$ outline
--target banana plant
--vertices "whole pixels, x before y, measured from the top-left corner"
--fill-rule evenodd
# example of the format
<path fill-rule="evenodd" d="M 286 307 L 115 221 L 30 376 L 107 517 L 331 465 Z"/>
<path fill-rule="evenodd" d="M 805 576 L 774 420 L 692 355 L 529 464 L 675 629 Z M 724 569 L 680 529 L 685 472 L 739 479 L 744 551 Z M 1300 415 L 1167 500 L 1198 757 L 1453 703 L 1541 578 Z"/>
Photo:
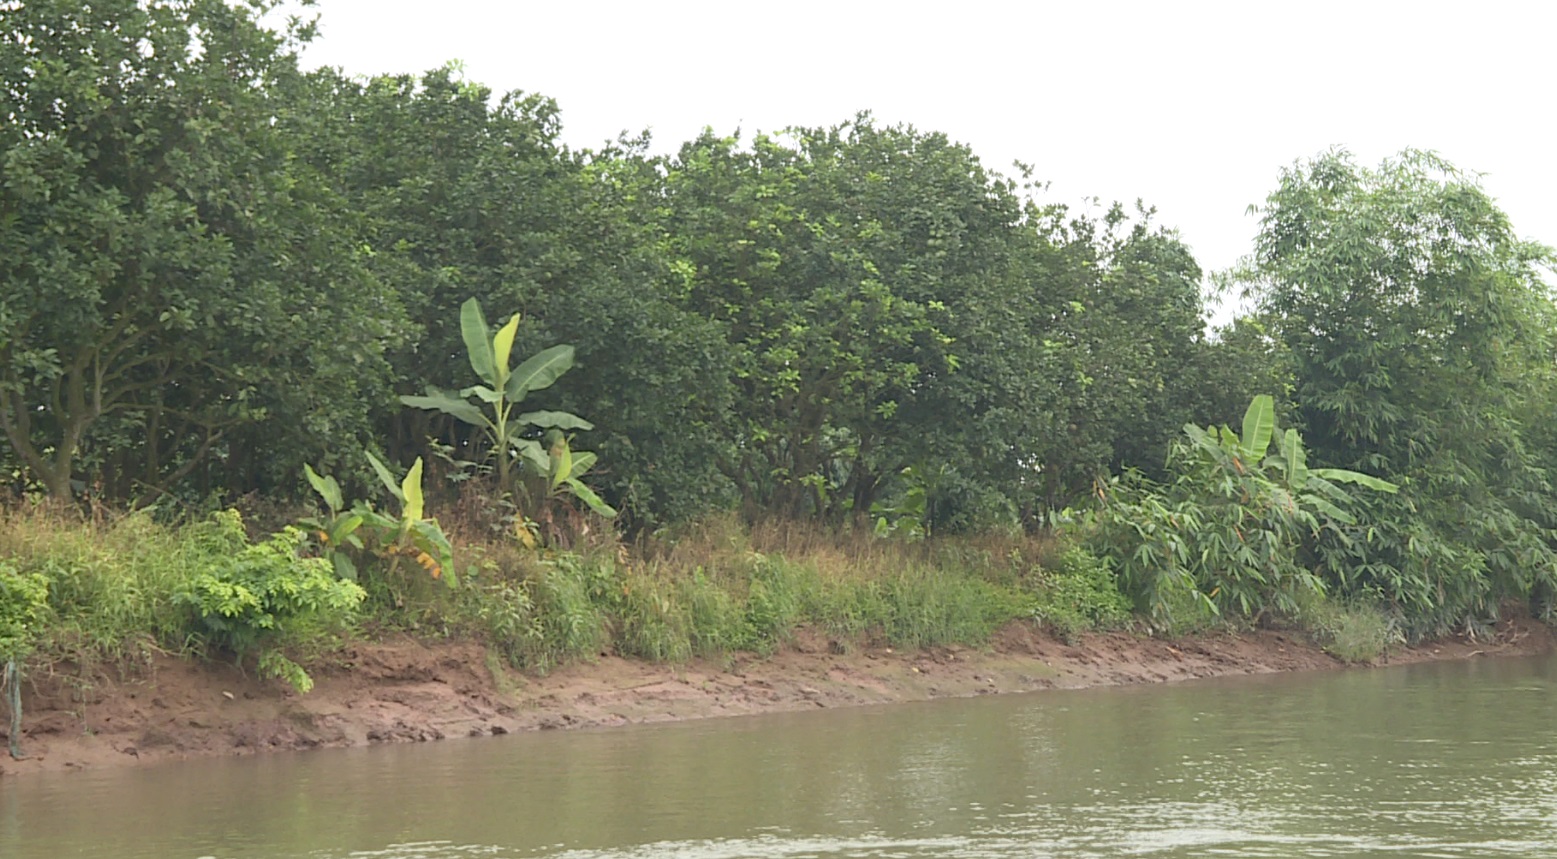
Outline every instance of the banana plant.
<path fill-rule="evenodd" d="M 1183 429 L 1196 447 L 1240 480 L 1252 480 L 1275 493 L 1288 510 L 1306 506 L 1344 524 L 1355 524 L 1355 519 L 1343 506 L 1353 502 L 1352 497 L 1335 484 L 1346 483 L 1385 493 L 1398 492 L 1398 485 L 1371 475 L 1346 469 L 1308 467 L 1302 439 L 1296 429 L 1287 428 L 1280 439 L 1275 453 L 1269 452 L 1275 431 L 1274 400 L 1270 395 L 1257 395 L 1246 410 L 1240 435 L 1225 426 L 1204 429 L 1188 424 Z M 1267 469 L 1280 475 L 1281 481 L 1269 480 Z"/>
<path fill-rule="evenodd" d="M 367 457 L 375 472 L 401 506 L 398 517 L 376 511 L 368 502 L 359 499 L 348 511 L 339 483 L 331 476 L 322 476 L 305 464 L 305 476 L 329 509 L 328 517 L 299 519 L 299 524 L 313 532 L 339 578 L 358 581 L 359 571 L 348 549 L 361 553 L 372 552 L 390 559 L 392 572 L 402 557 L 411 557 L 434 578 L 456 586 L 451 545 L 436 519 L 425 517 L 422 483 L 423 462 L 419 457 L 404 478 L 396 480 L 389 468 L 368 452 Z"/>
<path fill-rule="evenodd" d="M 319 541 L 325 556 L 330 560 L 337 577 L 351 581 L 358 581 L 358 571 L 346 549 L 350 547 L 360 551 L 364 548 L 359 535 L 355 533 L 364 522 L 363 514 L 356 509 L 346 510 L 341 488 L 333 476 L 321 476 L 305 463 L 304 469 L 307 480 L 326 505 L 330 515 L 322 519 L 310 517 L 299 520 L 299 524 L 313 532 Z"/>
<path fill-rule="evenodd" d="M 1274 400 L 1270 395 L 1257 395 L 1244 415 L 1241 435 L 1225 425 L 1203 429 L 1192 424 L 1184 425 L 1184 432 L 1197 447 L 1238 476 L 1244 476 L 1259 468 L 1267 454 L 1274 430 Z"/>
<path fill-rule="evenodd" d="M 358 509 L 365 523 L 389 537 L 381 542 L 380 551 L 391 559 L 391 573 L 397 567 L 401 557 L 411 557 L 435 579 L 441 578 L 452 587 L 457 585 L 451 546 L 436 518 L 424 518 L 424 497 L 422 485 L 423 461 L 418 457 L 404 477 L 397 481 L 389 468 L 371 454 L 366 453 L 370 463 L 381 481 L 401 505 L 399 518 L 391 517 L 365 506 Z"/>
<path fill-rule="evenodd" d="M 501 488 L 506 491 L 513 489 L 513 467 L 522 453 L 521 436 L 529 426 L 564 431 L 593 429 L 593 424 L 575 415 L 560 411 L 516 411 L 529 393 L 547 388 L 573 366 L 575 349 L 570 345 L 553 346 L 534 355 L 515 368 L 510 368 L 511 354 L 520 319 L 517 313 L 493 335 L 476 298 L 465 301 L 460 314 L 461 331 L 471 367 L 482 383 L 463 389 L 456 394 L 429 386 L 425 395 L 400 397 L 402 403 L 410 407 L 438 411 L 486 431 L 497 460 L 496 469 Z"/>
<path fill-rule="evenodd" d="M 542 481 L 545 498 L 552 499 L 564 493 L 573 495 L 599 515 L 608 519 L 616 516 L 617 512 L 579 479 L 598 461 L 595 453 L 583 451 L 573 452 L 567 436 L 558 429 L 548 431 L 541 441 L 530 439 L 518 439 L 517 446 L 528 467 Z"/>
<path fill-rule="evenodd" d="M 1351 538 L 1341 526 L 1357 523 L 1349 509 L 1357 501 L 1338 484 L 1351 484 L 1386 493 L 1398 491 L 1393 483 L 1345 469 L 1309 468 L 1299 432 L 1289 428 L 1277 439 L 1273 397 L 1255 397 L 1244 416 L 1241 433 L 1226 427 L 1184 426 L 1186 441 L 1174 447 L 1170 465 L 1178 476 L 1161 487 L 1140 479 L 1111 481 L 1103 509 L 1093 521 L 1101 526 L 1099 539 L 1116 560 L 1122 583 L 1144 601 L 1155 620 L 1171 620 L 1173 594 L 1185 595 L 1218 614 L 1232 613 L 1258 621 L 1267 611 L 1296 612 L 1303 592 L 1323 593 L 1324 583 L 1302 556 L 1306 541 L 1331 528 L 1342 542 Z"/>
<path fill-rule="evenodd" d="M 1278 453 L 1267 459 L 1266 465 L 1282 475 L 1285 491 L 1307 505 L 1344 524 L 1355 524 L 1355 517 L 1336 503 L 1348 504 L 1354 499 L 1336 483 L 1346 483 L 1385 493 L 1396 493 L 1399 488 L 1397 484 L 1364 473 L 1338 468 L 1308 468 L 1303 443 L 1295 429 L 1288 428 L 1280 441 Z"/>

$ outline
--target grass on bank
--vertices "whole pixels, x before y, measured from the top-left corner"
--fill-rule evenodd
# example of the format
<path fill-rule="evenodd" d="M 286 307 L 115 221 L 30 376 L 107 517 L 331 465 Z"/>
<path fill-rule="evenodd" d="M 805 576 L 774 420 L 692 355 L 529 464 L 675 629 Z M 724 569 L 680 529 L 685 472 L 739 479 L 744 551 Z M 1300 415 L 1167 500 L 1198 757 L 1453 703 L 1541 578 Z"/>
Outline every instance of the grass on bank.
<path fill-rule="evenodd" d="M 1105 562 L 1062 540 L 999 535 L 903 541 L 785 522 L 745 527 L 732 517 L 713 519 L 631 549 L 606 540 L 565 552 L 537 552 L 478 528 L 451 528 L 462 576 L 457 589 L 419 574 L 415 565 L 362 570 L 361 586 L 336 579 L 325 561 L 312 557 L 295 529 L 250 535 L 233 512 L 173 526 L 143 514 L 78 515 L 22 506 L 0 510 L 0 642 L 35 667 L 68 662 L 83 668 L 141 662 L 158 650 L 242 661 L 305 690 L 311 682 L 301 665 L 348 637 L 404 630 L 421 636 L 478 638 L 514 668 L 535 672 L 609 653 L 667 663 L 744 651 L 769 653 L 808 627 L 840 653 L 877 643 L 905 649 L 942 645 L 982 645 L 1001 626 L 1016 619 L 1035 619 L 1063 637 L 1132 624 L 1130 605 Z M 1333 607 L 1320 600 L 1307 613 L 1328 648 L 1348 660 L 1370 660 L 1391 639 L 1384 615 L 1362 607 Z"/>
<path fill-rule="evenodd" d="M 305 692 L 313 681 L 289 654 L 305 658 L 326 648 L 352 625 L 365 594 L 357 585 L 337 579 L 322 559 L 303 557 L 304 533 L 292 527 L 252 541 L 238 513 L 226 510 L 202 520 L 174 527 L 159 524 L 147 515 L 96 514 L 87 518 L 37 508 L 0 511 L 0 626 L 13 632 L 0 638 L 0 657 L 21 657 L 34 664 L 74 663 L 86 674 L 98 665 L 120 666 L 148 660 L 153 653 L 171 651 L 199 655 L 227 654 L 241 661 L 252 659 L 263 674 L 281 678 Z"/>
<path fill-rule="evenodd" d="M 772 652 L 805 627 L 819 632 L 841 653 L 874 642 L 909 648 L 954 644 L 979 645 L 1012 619 L 1039 619 L 1070 637 L 1093 628 L 1122 626 L 1129 621 L 1128 605 L 1103 566 L 1080 551 L 1029 538 L 967 538 L 911 542 L 878 539 L 866 533 L 837 533 L 789 522 L 745 527 L 728 517 L 706 521 L 628 552 L 612 545 L 546 557 L 501 543 L 462 540 L 467 556 L 476 558 L 436 619 L 498 647 L 513 666 L 539 671 L 607 651 L 660 662 L 719 656 L 737 651 Z"/>

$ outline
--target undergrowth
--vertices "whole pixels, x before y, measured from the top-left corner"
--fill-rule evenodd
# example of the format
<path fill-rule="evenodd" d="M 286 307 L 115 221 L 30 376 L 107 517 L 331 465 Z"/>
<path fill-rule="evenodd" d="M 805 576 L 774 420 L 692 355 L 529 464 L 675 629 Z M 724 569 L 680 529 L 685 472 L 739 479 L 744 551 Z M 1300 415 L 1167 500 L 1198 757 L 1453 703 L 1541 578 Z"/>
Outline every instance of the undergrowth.
<path fill-rule="evenodd" d="M 56 510 L 26 507 L 0 511 L 0 593 L 16 595 L 26 586 L 43 601 L 30 606 L 30 622 L 19 627 L 10 616 L 13 599 L 0 600 L 0 625 L 7 634 L 6 649 L 26 655 L 32 665 L 72 664 L 85 675 L 102 666 L 120 666 L 147 661 L 156 651 L 229 656 L 304 690 L 312 683 L 306 672 L 286 654 L 294 650 L 304 659 L 329 649 L 349 626 L 363 595 L 359 587 L 336 578 L 322 560 L 301 557 L 302 535 L 289 529 L 252 543 L 237 513 L 227 512 L 180 525 L 161 524 L 146 514 L 80 516 Z"/>
<path fill-rule="evenodd" d="M 1066 549 L 1049 540 L 995 535 L 930 541 L 883 540 L 868 533 L 838 532 L 788 522 L 747 527 L 730 518 L 715 518 L 635 547 L 633 552 L 607 545 L 547 556 L 498 543 L 466 542 L 464 551 L 476 560 L 467 568 L 460 592 L 449 594 L 448 629 L 485 639 L 515 666 L 534 672 L 607 653 L 669 663 L 746 652 L 770 654 L 806 628 L 820 634 L 835 651 L 846 652 L 874 643 L 905 649 L 954 644 L 980 646 L 1006 622 L 1033 618 L 1067 636 L 1128 623 L 1128 606 L 1102 565 L 1078 549 Z"/>
<path fill-rule="evenodd" d="M 1372 604 L 1362 601 L 1340 601 L 1327 597 L 1317 596 L 1302 602 L 1296 619 L 1325 651 L 1347 663 L 1371 662 L 1384 655 L 1391 646 L 1404 643 L 1405 637 L 1399 620 Z"/>
<path fill-rule="evenodd" d="M 536 673 L 610 654 L 661 662 L 772 653 L 803 632 L 842 654 L 866 647 L 980 646 L 1009 621 L 1032 619 L 1069 641 L 1087 632 L 1128 627 L 1136 620 L 1108 565 L 1079 545 L 1062 539 L 1000 534 L 930 539 L 902 539 L 781 522 L 749 527 L 732 518 L 714 518 L 630 547 L 600 538 L 565 551 L 528 548 L 488 528 L 452 528 L 460 586 L 414 578 L 386 583 L 380 569 L 362 569 L 361 586 L 339 579 L 292 529 L 245 535 L 236 513 L 167 525 L 143 514 L 84 517 L 21 507 L 0 515 L 0 636 L 35 665 L 69 663 L 80 666 L 137 662 L 160 650 L 237 659 L 306 689 L 310 681 L 301 665 L 342 641 L 360 615 L 360 635 L 394 631 L 479 639 L 507 666 Z M 1350 661 L 1373 659 L 1395 634 L 1386 617 L 1371 609 L 1311 602 L 1300 619 L 1329 650 Z M 1215 620 L 1175 611 L 1187 633 Z"/>

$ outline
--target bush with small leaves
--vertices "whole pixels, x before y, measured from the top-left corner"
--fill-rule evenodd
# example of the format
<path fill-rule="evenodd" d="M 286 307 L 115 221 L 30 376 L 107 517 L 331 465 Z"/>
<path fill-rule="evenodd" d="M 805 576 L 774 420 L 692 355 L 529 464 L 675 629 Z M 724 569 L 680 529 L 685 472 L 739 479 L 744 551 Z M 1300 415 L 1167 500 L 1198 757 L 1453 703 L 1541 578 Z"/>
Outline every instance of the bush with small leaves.
<path fill-rule="evenodd" d="M 262 674 L 283 679 L 303 693 L 312 688 L 312 680 L 303 669 L 284 655 L 281 648 L 307 640 L 309 636 L 344 629 L 353 619 L 366 593 L 355 583 L 337 578 L 328 560 L 298 556 L 306 537 L 302 530 L 290 526 L 257 544 L 248 544 L 239 515 L 232 510 L 213 515 L 205 538 L 215 543 L 227 543 L 234 551 L 197 577 L 176 595 L 176 602 L 191 609 L 206 640 L 242 659 L 256 656 Z"/>

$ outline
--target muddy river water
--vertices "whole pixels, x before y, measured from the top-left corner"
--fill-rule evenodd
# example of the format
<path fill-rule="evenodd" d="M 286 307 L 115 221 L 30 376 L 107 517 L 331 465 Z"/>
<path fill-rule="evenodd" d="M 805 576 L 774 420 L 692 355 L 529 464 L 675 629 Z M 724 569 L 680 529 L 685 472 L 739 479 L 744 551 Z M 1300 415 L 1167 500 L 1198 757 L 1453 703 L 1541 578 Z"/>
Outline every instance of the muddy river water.
<path fill-rule="evenodd" d="M 1476 659 L 1398 668 L 1244 678 L 1161 686 L 1014 695 L 570 733 L 540 733 L 432 744 L 172 763 L 99 772 L 27 775 L 0 780 L 0 855 L 9 859 L 76 857 L 398 859 L 687 857 L 824 857 L 1557 856 L 1557 659 Z"/>

